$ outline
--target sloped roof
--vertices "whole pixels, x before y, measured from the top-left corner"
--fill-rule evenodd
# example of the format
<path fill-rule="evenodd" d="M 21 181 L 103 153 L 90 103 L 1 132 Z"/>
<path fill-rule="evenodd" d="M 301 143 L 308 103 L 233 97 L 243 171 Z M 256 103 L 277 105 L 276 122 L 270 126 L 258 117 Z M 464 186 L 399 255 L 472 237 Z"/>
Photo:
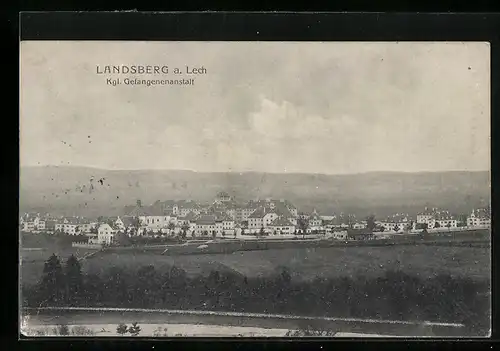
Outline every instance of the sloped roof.
<path fill-rule="evenodd" d="M 172 209 L 176 206 L 180 209 L 200 209 L 200 205 L 196 202 L 192 200 L 167 200 L 160 203 L 163 210 L 165 214 L 165 211 L 170 212 L 174 210 Z"/>
<path fill-rule="evenodd" d="M 233 221 L 233 219 L 229 216 L 226 214 L 222 214 L 222 215 L 217 217 L 217 221 Z"/>
<path fill-rule="evenodd" d="M 266 215 L 266 211 L 264 207 L 260 206 L 262 207 L 258 207 L 255 211 L 250 214 L 249 218 L 262 218 Z"/>
<path fill-rule="evenodd" d="M 430 216 L 437 214 L 435 213 L 443 212 L 438 209 L 439 208 L 433 207 L 435 208 L 430 208 L 426 207 L 423 211 L 417 214 L 418 215 L 423 215 L 427 216 L 432 215 Z"/>
<path fill-rule="evenodd" d="M 23 220 L 27 221 L 28 222 L 33 221 L 39 216 L 36 214 L 32 213 L 28 213 L 23 216 Z"/>
<path fill-rule="evenodd" d="M 456 219 L 451 215 L 446 213 L 440 213 L 438 214 L 437 214 L 433 217 L 437 220 L 452 220 Z"/>
<path fill-rule="evenodd" d="M 290 201 L 283 199 L 267 199 L 263 200 L 259 200 L 258 203 L 262 205 L 267 204 L 272 204 L 276 207 L 280 206 L 284 207 L 288 209 L 296 209 L 296 208 Z"/>
<path fill-rule="evenodd" d="M 192 221 L 196 220 L 197 216 L 198 217 L 194 212 L 190 211 L 191 212 L 188 212 L 186 216 L 178 218 L 181 220 Z"/>
<path fill-rule="evenodd" d="M 476 216 L 480 218 L 485 218 L 490 219 L 491 217 L 491 212 L 487 209 L 477 209 L 473 211 L 475 215 Z"/>
<path fill-rule="evenodd" d="M 196 221 L 197 224 L 202 225 L 208 225 L 215 224 L 215 216 L 211 215 L 200 215 Z"/>
<path fill-rule="evenodd" d="M 275 203 L 274 209 L 270 210 L 273 211 L 280 216 L 287 217 L 285 218 L 290 218 L 294 217 L 293 215 L 288 208 L 289 207 L 286 207 L 284 203 L 278 202 L 279 203 Z"/>
<path fill-rule="evenodd" d="M 102 222 L 104 223 L 100 223 L 99 228 L 103 226 L 104 225 L 108 225 L 112 228 L 111 229 L 115 230 L 119 230 L 119 229 L 115 224 L 111 222 L 112 223 L 106 222 Z"/>
<path fill-rule="evenodd" d="M 123 223 L 125 227 L 130 227 L 135 226 L 137 219 L 133 217 L 127 216 L 125 216 L 120 218 Z"/>
<path fill-rule="evenodd" d="M 312 213 L 309 217 L 310 220 L 322 220 L 320 216 L 316 213 Z"/>
<path fill-rule="evenodd" d="M 65 219 L 69 222 L 67 224 L 75 225 L 86 224 L 90 224 L 90 222 L 88 219 L 84 218 L 72 217 L 67 218 Z"/>
<path fill-rule="evenodd" d="M 395 214 L 395 215 L 387 217 L 383 222 L 388 223 L 401 223 L 408 222 L 410 218 L 407 214 Z"/>
<path fill-rule="evenodd" d="M 133 217 L 137 216 L 141 216 L 146 215 L 146 212 L 144 207 L 140 206 L 133 206 L 127 213 L 128 216 L 133 216 Z"/>
<path fill-rule="evenodd" d="M 279 217 L 273 221 L 270 225 L 271 226 L 294 226 L 288 219 L 281 217 Z"/>
<path fill-rule="evenodd" d="M 124 206 L 123 210 L 123 214 L 127 215 L 128 214 L 132 212 L 137 206 L 138 205 L 126 205 L 128 206 Z"/>

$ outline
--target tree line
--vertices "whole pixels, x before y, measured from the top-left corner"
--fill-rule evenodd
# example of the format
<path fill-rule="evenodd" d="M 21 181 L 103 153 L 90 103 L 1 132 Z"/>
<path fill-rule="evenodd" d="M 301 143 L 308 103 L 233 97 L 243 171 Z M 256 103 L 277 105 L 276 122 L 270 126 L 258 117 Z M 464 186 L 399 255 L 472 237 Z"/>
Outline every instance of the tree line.
<path fill-rule="evenodd" d="M 488 295 L 490 287 L 489 282 L 442 274 L 427 278 L 411 275 L 401 271 L 389 271 L 380 277 L 352 276 L 326 278 L 318 277 L 309 281 L 294 279 L 291 271 L 285 267 L 279 268 L 273 276 L 263 277 L 249 277 L 227 270 L 213 270 L 207 275 L 190 276 L 183 270 L 175 266 L 159 269 L 151 265 L 139 267 L 132 270 L 114 266 L 104 269 L 101 274 L 83 274 L 78 260 L 72 255 L 64 264 L 57 256 L 52 255 L 45 264 L 42 276 L 37 284 L 22 287 L 23 305 L 27 307 L 62 306 L 206 310 L 320 316 L 401 320 L 425 320 L 429 321 L 463 323 L 473 332 L 482 333 L 489 328 L 490 301 Z"/>

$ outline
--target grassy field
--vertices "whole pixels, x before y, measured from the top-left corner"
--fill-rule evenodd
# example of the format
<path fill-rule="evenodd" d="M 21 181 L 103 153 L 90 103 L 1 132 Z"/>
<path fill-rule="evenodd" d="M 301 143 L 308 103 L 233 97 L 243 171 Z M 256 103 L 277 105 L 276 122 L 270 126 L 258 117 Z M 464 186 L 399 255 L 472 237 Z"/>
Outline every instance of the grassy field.
<path fill-rule="evenodd" d="M 154 265 L 157 270 L 162 270 L 174 265 L 183 269 L 190 275 L 207 274 L 212 270 L 233 270 L 249 277 L 256 276 L 267 276 L 273 274 L 282 267 L 288 267 L 296 279 L 313 279 L 317 277 L 324 277 L 358 275 L 372 276 L 381 275 L 388 270 L 400 269 L 409 273 L 415 273 L 423 277 L 443 273 L 487 279 L 491 276 L 490 248 L 449 247 L 441 246 L 393 246 L 387 247 L 303 248 L 239 252 L 223 255 L 200 255 L 166 256 L 147 254 L 105 253 L 83 262 L 83 269 L 89 273 L 98 273 L 111 266 L 116 266 L 132 269 L 146 265 Z"/>
<path fill-rule="evenodd" d="M 442 273 L 489 279 L 491 270 L 490 247 L 408 245 L 372 246 L 302 247 L 298 245 L 292 248 L 286 248 L 236 252 L 224 254 L 168 255 L 159 255 L 163 249 L 156 249 L 156 252 L 141 252 L 141 250 L 121 250 L 99 253 L 93 258 L 82 261 L 83 270 L 88 273 L 99 273 L 103 270 L 114 266 L 134 270 L 141 266 L 152 265 L 160 272 L 174 265 L 185 270 L 189 275 L 208 274 L 213 270 L 228 270 L 238 272 L 249 277 L 272 275 L 283 267 L 287 267 L 296 279 L 312 279 L 319 277 L 362 275 L 370 276 L 383 274 L 388 270 L 402 270 L 408 273 L 415 273 L 424 277 Z M 23 282 L 32 283 L 37 281 L 42 274 L 44 261 L 53 253 L 59 256 L 64 261 L 72 254 L 80 258 L 96 250 L 73 248 L 69 245 L 62 245 L 51 238 L 35 237 L 27 237 L 20 252 L 21 260 L 21 278 Z M 243 245 L 237 242 L 224 245 L 225 246 Z"/>

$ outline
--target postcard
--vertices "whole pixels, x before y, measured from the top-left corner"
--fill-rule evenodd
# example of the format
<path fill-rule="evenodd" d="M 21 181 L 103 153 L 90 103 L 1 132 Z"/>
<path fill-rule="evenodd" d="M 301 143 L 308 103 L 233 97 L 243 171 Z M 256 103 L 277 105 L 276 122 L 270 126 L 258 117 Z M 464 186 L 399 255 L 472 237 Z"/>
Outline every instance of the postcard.
<path fill-rule="evenodd" d="M 362 42 L 42 41 L 20 41 L 20 197 L 19 220 L 20 260 L 20 333 L 25 336 L 160 337 L 333 337 L 488 337 L 491 329 L 490 45 L 483 42 Z"/>

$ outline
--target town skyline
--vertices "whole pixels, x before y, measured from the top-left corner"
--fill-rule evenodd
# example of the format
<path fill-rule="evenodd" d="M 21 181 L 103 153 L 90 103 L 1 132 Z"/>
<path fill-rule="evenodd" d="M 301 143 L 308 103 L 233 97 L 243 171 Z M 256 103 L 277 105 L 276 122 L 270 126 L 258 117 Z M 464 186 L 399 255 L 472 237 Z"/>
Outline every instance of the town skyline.
<path fill-rule="evenodd" d="M 76 165 L 113 170 L 192 170 L 198 172 L 235 172 L 346 174 L 377 172 L 485 171 L 490 169 L 489 46 L 484 43 L 248 43 L 40 42 L 21 42 L 20 166 L 55 165 Z M 107 86 L 102 76 L 95 73 L 95 65 L 134 65 L 205 66 L 207 73 L 196 78 L 196 85 L 188 87 Z"/>

